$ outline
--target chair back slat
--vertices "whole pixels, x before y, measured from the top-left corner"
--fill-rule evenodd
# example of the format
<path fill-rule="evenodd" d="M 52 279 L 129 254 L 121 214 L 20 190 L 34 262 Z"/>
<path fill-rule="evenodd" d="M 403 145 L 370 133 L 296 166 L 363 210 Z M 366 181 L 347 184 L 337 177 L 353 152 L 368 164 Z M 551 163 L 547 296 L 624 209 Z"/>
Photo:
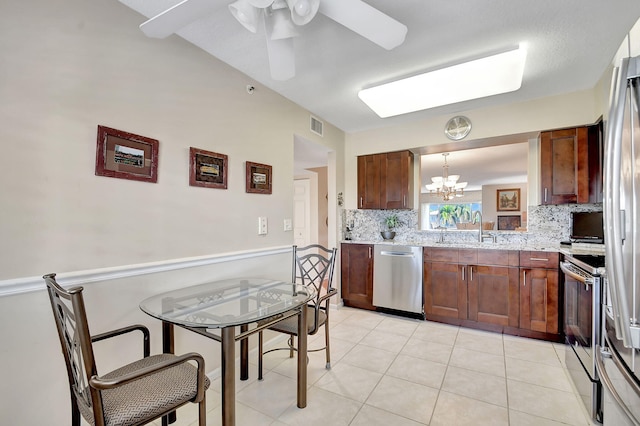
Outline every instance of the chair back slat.
<path fill-rule="evenodd" d="M 336 248 L 329 249 L 317 244 L 314 244 L 302 247 L 293 246 L 293 274 L 292 281 L 301 283 L 306 286 L 313 286 L 316 292 L 316 297 L 313 305 L 317 305 L 322 295 L 322 289 L 325 282 L 328 290 L 332 289 L 333 283 L 333 276 L 336 254 Z"/>
<path fill-rule="evenodd" d="M 92 409 L 97 398 L 100 406 L 99 413 L 102 409 L 99 392 L 92 392 L 89 383 L 90 377 L 97 374 L 95 362 L 82 294 L 83 287 L 76 287 L 66 290 L 55 281 L 55 274 L 44 275 L 50 300 L 61 345 L 62 352 L 65 359 L 72 399 L 77 401 Z"/>

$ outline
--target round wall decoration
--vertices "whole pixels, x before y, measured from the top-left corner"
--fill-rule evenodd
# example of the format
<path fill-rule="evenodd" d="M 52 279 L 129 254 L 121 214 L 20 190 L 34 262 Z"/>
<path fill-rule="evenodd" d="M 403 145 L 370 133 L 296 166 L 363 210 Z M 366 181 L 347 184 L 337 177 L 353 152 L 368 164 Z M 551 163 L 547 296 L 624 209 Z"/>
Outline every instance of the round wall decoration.
<path fill-rule="evenodd" d="M 470 133 L 471 129 L 471 122 L 467 117 L 463 116 L 455 116 L 448 121 L 445 126 L 444 132 L 447 137 L 452 140 L 460 140 L 466 137 Z"/>

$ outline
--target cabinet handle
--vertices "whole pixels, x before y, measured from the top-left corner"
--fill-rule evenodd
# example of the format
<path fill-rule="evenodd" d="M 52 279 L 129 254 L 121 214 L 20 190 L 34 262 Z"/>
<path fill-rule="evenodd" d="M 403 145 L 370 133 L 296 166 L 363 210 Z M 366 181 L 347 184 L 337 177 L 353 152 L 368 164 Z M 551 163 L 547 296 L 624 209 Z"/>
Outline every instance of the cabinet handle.
<path fill-rule="evenodd" d="M 368 255 L 371 260 L 372 254 L 372 247 L 370 247 L 372 246 L 368 247 Z"/>
<path fill-rule="evenodd" d="M 363 197 L 360 197 L 360 207 L 363 207 Z"/>
<path fill-rule="evenodd" d="M 523 286 L 527 287 L 526 286 L 526 270 L 523 270 Z"/>
<path fill-rule="evenodd" d="M 536 258 L 532 257 L 531 256 L 530 261 L 542 261 L 547 262 L 550 260 L 546 258 Z"/>
<path fill-rule="evenodd" d="M 473 281 L 473 266 L 469 266 L 470 274 L 470 281 Z"/>
<path fill-rule="evenodd" d="M 464 282 L 465 278 L 465 274 L 466 266 L 462 266 L 462 279 Z"/>
<path fill-rule="evenodd" d="M 547 198 L 548 188 L 544 188 L 544 200 L 545 204 L 547 202 Z"/>

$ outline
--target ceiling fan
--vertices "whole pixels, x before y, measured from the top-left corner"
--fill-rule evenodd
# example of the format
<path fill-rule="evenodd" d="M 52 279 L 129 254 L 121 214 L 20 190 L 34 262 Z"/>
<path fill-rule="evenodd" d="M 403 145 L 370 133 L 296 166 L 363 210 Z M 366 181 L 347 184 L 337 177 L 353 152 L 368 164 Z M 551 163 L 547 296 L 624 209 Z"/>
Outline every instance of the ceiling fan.
<path fill-rule="evenodd" d="M 371 6 L 361 0 L 236 0 L 228 6 L 232 15 L 249 31 L 256 33 L 261 24 L 265 30 L 271 76 L 275 80 L 287 80 L 295 76 L 295 66 L 293 38 L 299 35 L 298 29 L 311 21 L 318 12 L 324 15 L 374 43 L 388 50 L 395 48 L 404 42 L 408 27 Z M 149 37 L 164 38 L 212 12 L 218 5 L 218 0 L 183 0 L 172 7 L 153 17 L 140 25 L 141 30 Z"/>

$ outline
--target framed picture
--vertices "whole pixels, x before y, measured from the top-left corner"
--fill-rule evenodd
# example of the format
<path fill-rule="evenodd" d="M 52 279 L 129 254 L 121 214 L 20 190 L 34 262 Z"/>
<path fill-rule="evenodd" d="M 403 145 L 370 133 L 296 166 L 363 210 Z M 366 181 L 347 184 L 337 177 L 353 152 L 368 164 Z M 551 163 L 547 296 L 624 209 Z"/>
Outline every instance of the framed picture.
<path fill-rule="evenodd" d="M 497 211 L 520 211 L 520 188 L 514 189 L 497 189 Z"/>
<path fill-rule="evenodd" d="M 250 193 L 272 194 L 272 167 L 268 165 L 246 161 L 246 192 Z"/>
<path fill-rule="evenodd" d="M 514 215 L 512 216 L 497 216 L 498 222 L 498 230 L 514 230 L 521 226 L 521 215 Z"/>
<path fill-rule="evenodd" d="M 97 139 L 95 175 L 156 183 L 158 174 L 158 154 L 159 144 L 158 140 L 99 125 Z"/>
<path fill-rule="evenodd" d="M 227 155 L 206 151 L 198 148 L 190 147 L 190 167 L 189 182 L 190 186 L 195 186 L 222 189 L 227 189 L 227 177 L 228 159 Z"/>

